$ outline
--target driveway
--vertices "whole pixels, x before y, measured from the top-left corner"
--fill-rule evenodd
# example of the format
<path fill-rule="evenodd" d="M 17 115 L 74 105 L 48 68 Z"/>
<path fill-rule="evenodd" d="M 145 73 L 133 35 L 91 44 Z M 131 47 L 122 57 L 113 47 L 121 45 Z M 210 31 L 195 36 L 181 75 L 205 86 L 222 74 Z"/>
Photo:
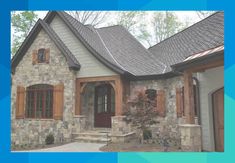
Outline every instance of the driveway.
<path fill-rule="evenodd" d="M 106 144 L 90 143 L 82 143 L 75 142 L 71 143 L 55 147 L 41 149 L 26 151 L 18 151 L 21 152 L 102 152 L 98 149 L 101 147 L 105 145 Z"/>

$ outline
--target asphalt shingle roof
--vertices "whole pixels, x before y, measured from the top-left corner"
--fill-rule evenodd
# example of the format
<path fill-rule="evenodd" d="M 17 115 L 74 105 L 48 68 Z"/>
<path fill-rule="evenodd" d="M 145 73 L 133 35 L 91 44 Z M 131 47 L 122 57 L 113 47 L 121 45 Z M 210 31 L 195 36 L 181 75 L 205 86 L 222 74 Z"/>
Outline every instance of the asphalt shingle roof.
<path fill-rule="evenodd" d="M 154 75 L 163 73 L 166 66 L 153 57 L 154 56 L 128 32 L 124 27 L 120 26 L 114 26 L 97 29 L 91 26 L 86 26 L 82 24 L 68 14 L 64 12 L 60 12 L 65 19 L 69 21 L 69 22 L 73 27 L 76 31 L 79 36 L 94 50 L 103 58 L 110 63 L 115 66 L 135 76 Z"/>
<path fill-rule="evenodd" d="M 184 61 L 186 58 L 196 53 L 197 53 L 208 50 L 209 49 L 217 47 L 224 44 L 224 13 L 222 12 L 216 12 L 216 13 L 197 23 L 178 33 L 166 39 L 152 47 L 149 48 L 149 51 L 154 54 L 155 58 L 160 60 L 167 65 L 167 72 L 171 71 L 171 67 L 170 66 Z"/>
<path fill-rule="evenodd" d="M 40 25 L 47 31 L 49 35 L 64 54 L 70 67 L 80 68 L 79 60 L 72 54 L 59 37 L 48 24 L 56 14 L 59 15 L 72 31 L 91 52 L 97 59 L 110 68 L 121 74 L 127 73 L 137 77 L 156 75 L 161 75 L 172 71 L 171 66 L 184 61 L 188 57 L 192 55 L 224 44 L 224 12 L 218 12 L 180 32 L 166 39 L 152 47 L 147 49 L 139 42 L 123 27 L 118 25 L 109 27 L 95 28 L 90 25 L 84 25 L 65 12 L 54 12 L 49 12 L 45 19 L 38 22 L 28 36 L 19 51 L 13 59 L 12 66 L 16 66 L 25 50 L 30 46 L 31 40 L 35 38 L 39 28 L 36 27 Z"/>

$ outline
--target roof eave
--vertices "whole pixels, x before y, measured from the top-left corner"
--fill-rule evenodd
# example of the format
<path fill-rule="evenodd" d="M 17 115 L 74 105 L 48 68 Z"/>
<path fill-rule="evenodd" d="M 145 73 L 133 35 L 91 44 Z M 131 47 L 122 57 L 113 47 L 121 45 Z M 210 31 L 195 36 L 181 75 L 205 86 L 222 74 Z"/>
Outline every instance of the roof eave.
<path fill-rule="evenodd" d="M 224 59 L 224 50 L 222 50 L 217 52 L 216 52 L 209 55 L 198 58 L 197 58 L 183 62 L 172 65 L 171 67 L 174 72 L 183 72 L 183 71 L 191 68 L 197 66 L 204 64 L 208 64 L 206 63 L 211 62 L 217 61 L 223 59 Z"/>

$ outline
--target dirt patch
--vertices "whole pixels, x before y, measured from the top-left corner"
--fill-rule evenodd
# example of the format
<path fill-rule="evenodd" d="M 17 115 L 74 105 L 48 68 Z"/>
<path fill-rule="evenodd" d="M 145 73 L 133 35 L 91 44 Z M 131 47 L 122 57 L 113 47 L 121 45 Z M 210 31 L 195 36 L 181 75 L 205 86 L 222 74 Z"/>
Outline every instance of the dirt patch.
<path fill-rule="evenodd" d="M 112 152 L 164 152 L 164 150 L 168 151 L 169 152 L 173 152 L 182 151 L 178 148 L 180 147 L 171 147 L 165 148 L 155 144 L 141 144 L 125 143 L 117 144 L 111 143 L 109 144 L 104 146 L 100 148 L 101 151 Z"/>

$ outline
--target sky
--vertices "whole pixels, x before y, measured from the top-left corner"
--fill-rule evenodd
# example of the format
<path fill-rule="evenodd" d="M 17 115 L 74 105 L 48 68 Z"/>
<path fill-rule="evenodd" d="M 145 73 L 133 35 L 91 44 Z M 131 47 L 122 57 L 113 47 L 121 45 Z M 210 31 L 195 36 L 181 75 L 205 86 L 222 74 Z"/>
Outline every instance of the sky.
<path fill-rule="evenodd" d="M 195 11 L 174 11 L 175 13 L 178 17 L 178 18 L 181 22 L 185 22 L 187 20 L 189 24 L 190 25 L 191 25 L 199 21 L 200 21 L 200 19 L 197 15 Z M 145 11 L 149 14 L 145 14 L 147 15 L 145 21 L 146 19 L 147 28 L 150 32 L 150 34 L 152 30 L 151 27 L 151 17 L 154 12 L 158 12 L 156 11 Z M 46 15 L 48 11 L 36 11 L 34 12 L 39 16 L 37 17 L 43 19 Z M 108 23 L 104 21 L 104 23 L 103 23 L 99 26 L 97 27 L 101 27 L 108 26 Z M 116 13 L 115 15 L 116 12 L 111 12 L 112 17 L 113 15 L 113 20 L 115 20 L 116 16 L 115 18 Z M 14 29 L 10 29 L 12 30 L 11 35 L 11 40 L 13 40 L 13 37 Z M 148 45 L 143 42 L 142 43 L 147 49 L 149 45 Z M 18 12 L 17 10 L 16 12 Z M 110 21 L 109 22 L 110 24 Z"/>

